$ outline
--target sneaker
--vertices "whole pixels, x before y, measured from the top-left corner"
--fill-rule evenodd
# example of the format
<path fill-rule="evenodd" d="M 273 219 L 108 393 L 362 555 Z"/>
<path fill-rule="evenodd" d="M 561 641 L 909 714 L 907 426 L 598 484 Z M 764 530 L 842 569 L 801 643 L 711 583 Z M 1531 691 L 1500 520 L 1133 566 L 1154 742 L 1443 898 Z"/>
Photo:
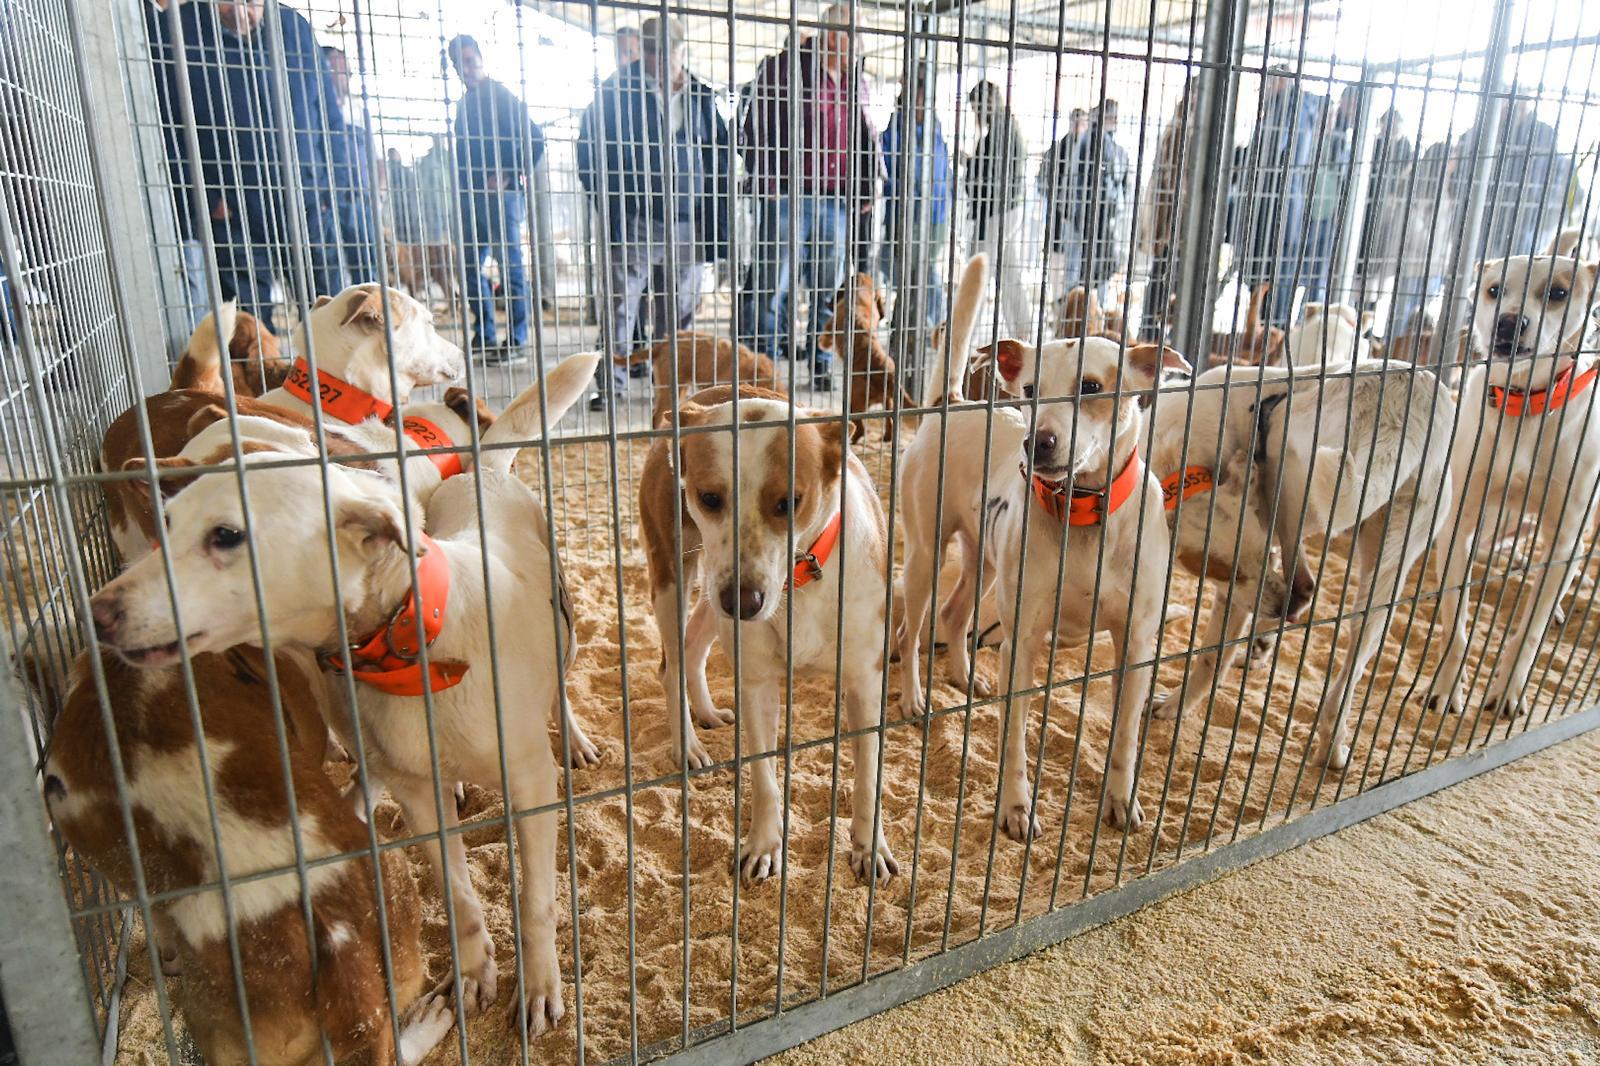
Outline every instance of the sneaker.
<path fill-rule="evenodd" d="M 588 400 L 588 410 L 592 412 L 603 412 L 606 406 L 604 394 L 597 392 Z"/>
<path fill-rule="evenodd" d="M 486 367 L 504 367 L 519 366 L 527 363 L 530 358 L 526 347 L 516 346 L 499 345 L 486 349 L 483 353 L 483 362 Z"/>
<path fill-rule="evenodd" d="M 831 393 L 833 389 L 833 381 L 831 373 L 827 368 L 814 370 L 812 385 L 813 391 Z"/>

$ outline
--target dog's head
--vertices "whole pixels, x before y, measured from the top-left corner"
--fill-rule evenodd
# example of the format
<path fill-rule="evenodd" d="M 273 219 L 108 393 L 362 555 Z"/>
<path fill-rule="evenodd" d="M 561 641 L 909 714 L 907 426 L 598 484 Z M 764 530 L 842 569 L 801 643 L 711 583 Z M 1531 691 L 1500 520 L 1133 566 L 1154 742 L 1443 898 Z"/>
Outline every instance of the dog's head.
<path fill-rule="evenodd" d="M 464 355 L 461 348 L 437 333 L 431 309 L 395 288 L 385 289 L 373 283 L 349 287 L 331 300 L 320 301 L 311 314 L 310 323 L 320 368 L 379 398 L 396 403 L 406 403 L 413 388 L 450 382 L 464 373 Z M 400 395 L 391 396 L 390 376 L 391 361 Z M 393 349 L 388 348 L 385 327 L 385 316 L 393 338 Z"/>
<path fill-rule="evenodd" d="M 1589 326 L 1596 279 L 1600 264 L 1553 256 L 1517 256 L 1484 263 L 1480 270 L 1473 319 L 1474 333 L 1493 363 L 1513 364 L 1520 360 L 1540 359 L 1575 350 Z"/>
<path fill-rule="evenodd" d="M 1057 335 L 1062 338 L 1071 339 L 1106 335 L 1108 331 L 1107 319 L 1102 310 L 1095 292 L 1082 286 L 1074 288 L 1059 300 L 1057 310 Z"/>
<path fill-rule="evenodd" d="M 262 642 L 257 610 L 258 595 L 250 563 L 252 545 L 264 577 L 258 594 L 274 643 L 322 647 L 332 643 L 337 632 L 339 603 L 332 580 L 321 472 L 317 467 L 272 465 L 292 453 L 274 452 L 248 455 L 245 474 L 251 507 L 247 524 L 236 471 L 203 474 L 166 503 L 167 539 L 176 588 L 169 592 L 162 553 L 149 553 L 104 587 L 92 599 L 92 614 L 98 639 L 134 666 L 155 667 L 177 663 L 185 647 L 190 655 Z M 397 488 L 378 474 L 332 466 L 326 470 L 326 488 L 334 518 L 343 600 L 353 628 L 375 624 L 383 608 L 372 590 L 407 579 L 405 520 Z M 181 625 L 173 609 L 174 597 L 181 603 Z"/>
<path fill-rule="evenodd" d="M 1009 394 L 1039 401 L 1024 447 L 1031 453 L 1035 472 L 1054 481 L 1071 477 L 1104 478 L 1117 435 L 1137 428 L 1139 394 L 1154 387 L 1163 369 L 1192 370 L 1187 360 L 1172 348 L 1147 343 L 1126 348 L 1107 338 L 1052 340 L 1037 348 L 1012 339 L 1003 339 L 979 350 L 993 362 Z"/>
<path fill-rule="evenodd" d="M 683 427 L 719 427 L 707 432 L 684 434 L 676 466 L 688 513 L 702 536 L 704 590 L 726 615 L 745 621 L 767 620 L 778 610 L 784 588 L 794 569 L 789 530 L 794 529 L 794 552 L 804 552 L 837 508 L 844 453 L 843 429 L 837 421 L 797 424 L 793 433 L 793 478 L 790 474 L 791 433 L 787 425 L 749 425 L 787 421 L 791 408 L 786 400 L 757 397 L 730 402 L 707 407 L 691 401 L 680 410 Z M 734 432 L 738 432 L 738 466 L 734 464 Z M 814 413 L 801 409 L 795 413 L 806 417 Z"/>

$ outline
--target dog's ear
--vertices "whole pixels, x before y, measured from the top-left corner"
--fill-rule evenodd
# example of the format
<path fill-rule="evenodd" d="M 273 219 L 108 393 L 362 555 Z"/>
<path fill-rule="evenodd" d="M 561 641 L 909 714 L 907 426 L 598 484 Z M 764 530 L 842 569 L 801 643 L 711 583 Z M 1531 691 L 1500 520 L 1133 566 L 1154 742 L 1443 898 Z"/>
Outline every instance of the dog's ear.
<path fill-rule="evenodd" d="M 1322 316 L 1325 310 L 1325 304 L 1318 302 L 1308 302 L 1304 304 L 1302 311 L 1302 322 L 1309 323 Z"/>
<path fill-rule="evenodd" d="M 809 415 L 828 416 L 825 421 L 811 424 L 810 428 L 816 430 L 820 443 L 819 467 L 824 477 L 831 481 L 841 477 L 845 452 L 845 430 L 836 412 L 817 409 L 804 412 Z"/>
<path fill-rule="evenodd" d="M 311 307 L 313 311 L 319 309 L 328 304 L 333 302 L 334 297 L 331 295 L 323 294 L 315 297 Z"/>
<path fill-rule="evenodd" d="M 154 465 L 158 471 L 174 471 L 199 465 L 192 460 L 178 455 L 169 457 L 158 457 L 154 459 Z M 124 472 L 144 470 L 147 463 L 143 457 L 131 457 L 124 461 L 122 468 Z"/>
<path fill-rule="evenodd" d="M 384 323 L 384 303 L 382 291 L 378 286 L 364 286 L 348 297 L 344 306 L 341 325 L 354 326 L 371 331 L 381 331 Z"/>
<path fill-rule="evenodd" d="M 466 423 L 471 424 L 475 419 L 480 436 L 492 426 L 496 420 L 496 416 L 489 408 L 481 396 L 474 399 L 465 387 L 453 386 L 446 389 L 443 399 L 444 404 Z"/>
<path fill-rule="evenodd" d="M 386 552 L 397 548 L 404 551 L 406 543 L 402 512 L 394 500 L 376 496 L 351 496 L 340 500 L 336 514 L 337 533 L 366 558 L 375 558 Z M 426 549 L 419 543 L 419 555 Z"/>
<path fill-rule="evenodd" d="M 191 415 L 186 427 L 186 433 L 191 438 L 195 437 L 205 428 L 219 421 L 226 420 L 229 416 L 226 408 L 219 404 L 207 404 Z"/>
<path fill-rule="evenodd" d="M 1165 345 L 1146 343 L 1135 345 L 1127 350 L 1125 365 L 1129 371 L 1143 379 L 1146 387 L 1155 383 L 1163 369 L 1179 370 L 1192 374 L 1193 368 L 1187 359 L 1175 349 Z"/>
<path fill-rule="evenodd" d="M 1027 347 L 1023 342 L 1010 338 L 1003 338 L 981 347 L 977 350 L 992 360 L 1003 378 L 1012 382 L 1022 373 L 1025 363 Z"/>

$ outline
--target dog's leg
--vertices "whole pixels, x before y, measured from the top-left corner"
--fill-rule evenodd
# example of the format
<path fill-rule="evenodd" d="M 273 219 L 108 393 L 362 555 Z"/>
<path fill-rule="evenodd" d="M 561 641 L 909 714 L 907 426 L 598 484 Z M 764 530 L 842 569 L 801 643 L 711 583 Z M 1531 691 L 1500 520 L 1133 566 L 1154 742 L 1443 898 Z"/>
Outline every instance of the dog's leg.
<path fill-rule="evenodd" d="M 1237 642 L 1243 638 L 1251 618 L 1250 607 L 1256 599 L 1255 582 L 1236 584 L 1232 590 L 1221 590 L 1210 613 L 1197 650 L 1179 688 L 1157 696 L 1152 707 L 1153 718 L 1170 720 L 1191 709 L 1210 694 L 1217 675 L 1230 667 L 1237 652 Z"/>
<path fill-rule="evenodd" d="M 1009 633 L 1000 648 L 1001 670 L 1010 668 L 1014 652 L 1013 691 L 1008 695 L 1003 741 L 1006 763 L 1004 776 L 1001 785 L 998 816 L 1003 832 L 1013 840 L 1024 842 L 1039 835 L 1040 827 L 1031 810 L 1026 735 L 1032 697 L 1016 695 L 1015 688 L 1030 688 L 1034 685 L 1035 668 L 1047 636 L 1045 623 L 1038 615 L 1049 612 L 1029 611 L 1025 603 L 1022 614 L 1020 636 L 1015 641 Z"/>
<path fill-rule="evenodd" d="M 702 593 L 690 615 L 685 634 L 687 681 L 691 710 L 695 721 L 705 728 L 717 728 L 732 724 L 735 717 L 732 710 L 717 707 L 710 692 L 706 674 L 707 663 L 715 636 L 715 617 L 711 601 Z"/>
<path fill-rule="evenodd" d="M 497 999 L 497 968 L 494 957 L 494 946 L 487 932 L 483 910 L 472 881 L 463 836 L 453 831 L 458 823 L 454 803 L 445 801 L 443 823 L 437 818 L 432 781 L 392 774 L 385 782 L 401 810 L 410 831 L 422 839 L 422 846 L 434 875 L 435 887 L 443 894 L 445 873 L 438 835 L 442 827 L 446 832 L 446 847 L 449 858 L 449 882 L 457 933 L 456 955 L 461 973 L 463 1009 L 470 1015 L 484 1010 Z"/>
<path fill-rule="evenodd" d="M 1442 588 L 1436 620 L 1449 628 L 1448 645 L 1430 685 L 1427 706 L 1457 714 L 1465 708 L 1464 669 L 1468 651 L 1467 619 L 1472 609 L 1472 600 L 1465 591 L 1483 518 L 1482 507 L 1485 491 L 1480 483 L 1469 486 L 1456 485 L 1457 498 L 1456 509 L 1442 526 L 1443 531 L 1459 531 L 1454 543 L 1438 545 L 1435 549 L 1435 569 Z"/>
<path fill-rule="evenodd" d="M 570 700 L 562 712 L 570 750 L 570 767 L 575 770 L 591 768 L 598 765 L 600 761 L 600 750 L 587 735 L 573 712 Z"/>
<path fill-rule="evenodd" d="M 1550 492 L 1546 501 L 1543 518 L 1545 525 L 1556 528 L 1538 577 L 1529 575 L 1537 584 L 1535 596 L 1522 598 L 1524 605 L 1504 647 L 1515 650 L 1511 657 L 1501 654 L 1498 658 L 1485 702 L 1486 709 L 1499 716 L 1514 717 L 1523 712 L 1526 686 L 1552 616 L 1564 590 L 1575 576 L 1582 561 L 1579 552 L 1582 536 L 1592 516 L 1570 497 L 1588 494 L 1595 480 L 1595 471 L 1591 466 L 1575 471 L 1571 484 L 1577 487 L 1567 493 Z"/>
<path fill-rule="evenodd" d="M 737 864 L 740 874 L 747 882 L 755 883 L 780 873 L 784 859 L 781 814 L 781 799 L 773 754 L 766 754 L 751 762 L 751 829 L 739 846 Z M 746 681 L 740 721 L 745 756 L 775 752 L 778 719 L 781 711 L 780 690 L 775 680 L 760 676 Z"/>
<path fill-rule="evenodd" d="M 536 1037 L 557 1024 L 564 1015 L 560 967 L 555 945 L 557 882 L 556 857 L 557 813 L 553 811 L 521 818 L 516 824 L 518 856 L 522 882 L 520 899 L 521 935 L 521 961 L 529 1034 Z M 510 783 L 511 793 L 505 798 L 508 808 L 546 807 L 557 800 L 554 764 L 534 750 L 518 761 L 520 771 Z"/>
<path fill-rule="evenodd" d="M 663 653 L 661 675 L 670 728 L 673 763 L 678 766 L 686 765 L 691 769 L 702 769 L 711 765 L 711 757 L 696 734 L 682 690 L 682 661 L 678 638 L 678 625 L 680 602 L 676 581 L 658 588 L 654 597 L 655 615 Z M 687 625 L 684 636 L 685 650 L 689 645 Z"/>
<path fill-rule="evenodd" d="M 1141 726 L 1151 691 L 1154 672 L 1153 664 L 1160 622 L 1158 600 L 1145 611 L 1135 602 L 1131 620 L 1114 620 L 1110 626 L 1114 650 L 1123 669 L 1116 678 L 1117 705 L 1113 728 L 1109 769 L 1105 785 L 1105 820 L 1113 827 L 1137 831 L 1143 823 L 1143 814 L 1135 792 Z M 1129 667 L 1130 660 L 1139 664 Z"/>
<path fill-rule="evenodd" d="M 455 1025 L 456 1018 L 446 995 L 435 992 L 420 996 L 404 1013 L 401 1025 L 401 1040 L 399 1058 L 401 1066 L 418 1066 Z M 386 1061 L 379 1054 L 373 1054 L 373 1062 Z M 387 1033 L 387 1025 L 380 1025 L 380 1029 Z"/>
<path fill-rule="evenodd" d="M 990 698 L 995 693 L 987 680 L 973 669 L 970 642 L 973 611 L 978 594 L 977 582 L 980 565 L 975 542 L 961 538 L 961 547 L 963 564 L 956 586 L 939 610 L 939 622 L 949 656 L 949 670 L 957 686 L 965 691 L 970 676 L 974 697 Z"/>
<path fill-rule="evenodd" d="M 901 716 L 905 719 L 917 718 L 926 712 L 927 698 L 923 690 L 920 650 L 932 594 L 931 583 L 938 561 L 938 547 L 933 541 L 936 531 L 925 520 L 922 510 L 929 505 L 925 499 L 914 502 L 908 497 L 903 497 L 903 515 L 905 531 L 905 562 L 902 574 L 903 606 L 898 638 L 901 679 Z"/>
<path fill-rule="evenodd" d="M 885 815 L 879 808 L 882 801 L 881 786 L 880 739 L 876 730 L 882 721 L 880 698 L 884 667 L 880 648 L 879 656 L 866 655 L 847 657 L 843 684 L 848 727 L 857 734 L 853 739 L 854 784 L 851 799 L 851 866 L 858 879 L 885 881 L 899 873 L 898 863 L 890 851 L 882 830 Z"/>

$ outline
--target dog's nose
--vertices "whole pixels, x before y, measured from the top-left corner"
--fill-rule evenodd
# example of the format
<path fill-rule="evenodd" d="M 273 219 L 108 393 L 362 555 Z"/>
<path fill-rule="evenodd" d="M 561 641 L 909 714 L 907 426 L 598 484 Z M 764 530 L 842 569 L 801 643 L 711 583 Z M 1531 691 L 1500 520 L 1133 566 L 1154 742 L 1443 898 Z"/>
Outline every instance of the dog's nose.
<path fill-rule="evenodd" d="M 1304 621 L 1308 609 L 1315 595 L 1316 589 L 1315 577 L 1305 568 L 1297 568 L 1292 576 L 1290 592 L 1285 612 L 1285 616 L 1288 621 L 1298 623 Z"/>
<path fill-rule="evenodd" d="M 1496 322 L 1495 335 L 1497 340 L 1506 341 L 1517 341 L 1522 335 L 1529 325 L 1527 317 L 1514 314 L 1507 314 L 1499 317 Z"/>
<path fill-rule="evenodd" d="M 1046 459 L 1053 455 L 1058 442 L 1057 434 L 1052 431 L 1044 430 L 1033 434 L 1031 438 L 1031 450 L 1036 461 Z"/>
<path fill-rule="evenodd" d="M 97 597 L 92 600 L 91 609 L 97 638 L 103 642 L 111 639 L 124 616 L 124 611 L 117 597 Z"/>
<path fill-rule="evenodd" d="M 742 620 L 748 620 L 759 614 L 764 604 L 764 594 L 760 588 L 747 585 L 725 585 L 721 590 L 719 597 L 721 607 L 726 614 L 737 617 Z"/>

